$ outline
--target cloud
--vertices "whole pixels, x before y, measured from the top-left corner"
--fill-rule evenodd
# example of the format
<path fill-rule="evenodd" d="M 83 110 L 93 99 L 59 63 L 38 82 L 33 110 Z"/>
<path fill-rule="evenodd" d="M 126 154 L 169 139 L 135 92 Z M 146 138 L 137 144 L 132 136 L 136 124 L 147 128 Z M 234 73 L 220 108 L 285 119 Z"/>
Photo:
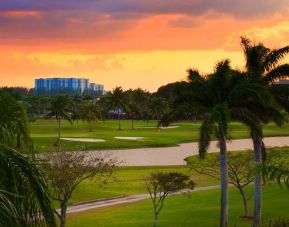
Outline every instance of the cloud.
<path fill-rule="evenodd" d="M 228 40 L 236 40 L 241 32 L 246 31 L 256 26 L 260 26 L 266 29 L 273 18 L 278 18 L 278 22 L 287 19 L 287 7 L 289 0 L 244 0 L 240 1 L 234 0 L 118 0 L 29 0 L 1 0 L 0 7 L 0 37 L 1 45 L 8 45 L 16 47 L 21 45 L 29 50 L 34 48 L 43 49 L 56 49 L 69 50 L 76 49 L 84 51 L 113 51 L 169 49 L 202 49 L 223 48 Z"/>
<path fill-rule="evenodd" d="M 280 12 L 286 13 L 287 7 L 288 9 L 289 0 L 280 0 L 276 1 L 272 0 L 244 0 L 240 1 L 234 0 L 157 0 L 159 1 L 151 0 L 103 0 L 60 0 L 62 1 L 54 0 L 1 0 L 0 10 L 50 10 L 89 10 L 111 14 L 118 14 L 122 13 L 127 14 L 165 14 L 170 13 L 177 14 L 200 15 L 209 11 L 214 11 L 231 15 L 242 18 L 250 17 L 254 17 L 270 13 L 270 14 Z"/>

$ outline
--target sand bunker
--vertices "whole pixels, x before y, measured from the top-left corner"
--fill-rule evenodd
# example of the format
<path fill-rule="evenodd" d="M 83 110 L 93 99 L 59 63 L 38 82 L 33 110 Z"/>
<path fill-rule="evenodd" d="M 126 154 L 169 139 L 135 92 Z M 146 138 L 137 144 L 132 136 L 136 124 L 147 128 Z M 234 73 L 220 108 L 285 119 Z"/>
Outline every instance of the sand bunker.
<path fill-rule="evenodd" d="M 84 142 L 91 142 L 95 143 L 100 142 L 105 142 L 105 140 L 101 139 L 85 138 L 62 138 L 60 139 L 69 141 Z"/>
<path fill-rule="evenodd" d="M 144 138 L 145 137 L 114 137 L 115 139 L 124 140 L 140 140 Z"/>
<path fill-rule="evenodd" d="M 169 126 L 167 127 L 159 127 L 160 130 L 161 129 L 172 129 L 181 127 L 179 126 Z M 157 129 L 158 127 L 153 127 L 147 126 L 149 127 L 136 127 L 139 129 Z"/>

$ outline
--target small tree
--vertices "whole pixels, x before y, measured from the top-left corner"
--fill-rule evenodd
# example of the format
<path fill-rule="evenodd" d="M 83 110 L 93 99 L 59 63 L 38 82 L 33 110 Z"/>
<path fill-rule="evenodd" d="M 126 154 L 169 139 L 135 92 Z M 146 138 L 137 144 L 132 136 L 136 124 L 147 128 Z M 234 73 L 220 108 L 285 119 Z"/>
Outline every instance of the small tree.
<path fill-rule="evenodd" d="M 47 177 L 48 181 L 50 181 L 52 198 L 59 202 L 61 210 L 60 214 L 56 211 L 55 211 L 60 220 L 60 227 L 64 227 L 66 220 L 66 215 L 68 203 L 74 191 L 82 181 L 96 177 L 104 178 L 111 174 L 116 165 L 116 161 L 107 155 L 105 156 L 100 154 L 87 158 L 88 156 L 87 152 L 60 152 L 60 153 L 49 155 L 48 165 L 44 165 L 44 171 Z"/>
<path fill-rule="evenodd" d="M 242 197 L 244 208 L 244 217 L 247 218 L 249 217 L 248 201 L 252 196 L 252 194 L 247 197 L 244 188 L 254 181 L 254 165 L 252 157 L 252 152 L 243 154 L 242 153 L 234 154 L 229 153 L 228 158 L 228 177 L 229 183 L 233 185 L 237 188 L 240 193 Z M 201 160 L 197 157 L 191 157 L 186 160 L 189 167 L 197 173 L 206 175 L 216 179 L 220 180 L 219 168 L 220 164 L 220 159 L 219 155 L 211 154 L 207 159 Z"/>
<path fill-rule="evenodd" d="M 99 115 L 100 117 L 99 109 L 97 104 L 93 102 L 89 102 L 85 104 L 80 111 L 80 116 L 82 120 L 87 122 L 89 125 L 89 131 L 92 132 L 92 124 L 98 121 L 99 121 Z"/>
<path fill-rule="evenodd" d="M 63 119 L 68 120 L 71 124 L 71 118 L 69 110 L 70 100 L 69 96 L 65 95 L 56 95 L 51 102 L 51 106 L 50 111 L 46 116 L 48 118 L 56 117 L 58 128 L 58 136 L 57 140 L 55 144 L 58 145 L 61 137 L 61 120 Z"/>
<path fill-rule="evenodd" d="M 264 164 L 263 168 L 265 175 L 269 180 L 273 180 L 279 184 L 285 184 L 288 188 L 289 190 L 289 153 L 288 155 L 289 148 L 285 150 L 280 150 L 280 148 L 274 148 L 267 154 L 268 158 Z"/>
<path fill-rule="evenodd" d="M 157 226 L 159 214 L 163 207 L 164 203 L 164 201 L 169 194 L 176 192 L 182 189 L 193 189 L 195 185 L 195 184 L 192 180 L 191 181 L 189 176 L 180 173 L 174 172 L 170 172 L 172 173 L 152 173 L 145 181 L 147 190 L 149 193 L 153 204 L 154 210 L 154 227 L 156 227 Z"/>

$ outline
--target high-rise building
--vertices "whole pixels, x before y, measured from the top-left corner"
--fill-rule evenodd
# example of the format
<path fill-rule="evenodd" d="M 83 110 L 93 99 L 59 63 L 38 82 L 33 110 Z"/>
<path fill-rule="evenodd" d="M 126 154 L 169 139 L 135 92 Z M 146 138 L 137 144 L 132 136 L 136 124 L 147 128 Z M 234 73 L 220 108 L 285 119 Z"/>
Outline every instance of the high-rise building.
<path fill-rule="evenodd" d="M 103 85 L 91 84 L 90 86 L 89 81 L 90 80 L 83 78 L 41 78 L 35 80 L 35 92 L 39 94 L 47 94 L 68 93 L 82 93 L 89 90 L 93 91 L 97 91 L 100 95 L 103 94 Z"/>
<path fill-rule="evenodd" d="M 104 86 L 103 85 L 94 83 L 90 83 L 90 90 L 93 91 L 98 92 L 102 92 L 102 94 L 104 90 Z"/>

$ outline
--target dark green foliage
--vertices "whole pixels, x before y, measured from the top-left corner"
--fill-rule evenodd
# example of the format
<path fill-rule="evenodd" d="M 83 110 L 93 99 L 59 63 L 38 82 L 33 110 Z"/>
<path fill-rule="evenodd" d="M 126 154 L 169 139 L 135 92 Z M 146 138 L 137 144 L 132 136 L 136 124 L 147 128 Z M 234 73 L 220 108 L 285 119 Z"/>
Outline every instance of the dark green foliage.
<path fill-rule="evenodd" d="M 14 98 L 2 90 L 0 90 L 0 143 L 5 144 L 14 148 L 21 150 L 27 151 L 32 149 L 32 143 L 30 139 L 28 118 L 27 117 L 26 112 L 21 104 L 17 102 Z"/>
<path fill-rule="evenodd" d="M 22 227 L 31 226 L 55 226 L 54 214 L 46 182 L 33 162 L 16 151 L 3 145 L 0 145 L 0 179 L 1 177 L 0 186 L 0 226 L 24 226 Z"/>

